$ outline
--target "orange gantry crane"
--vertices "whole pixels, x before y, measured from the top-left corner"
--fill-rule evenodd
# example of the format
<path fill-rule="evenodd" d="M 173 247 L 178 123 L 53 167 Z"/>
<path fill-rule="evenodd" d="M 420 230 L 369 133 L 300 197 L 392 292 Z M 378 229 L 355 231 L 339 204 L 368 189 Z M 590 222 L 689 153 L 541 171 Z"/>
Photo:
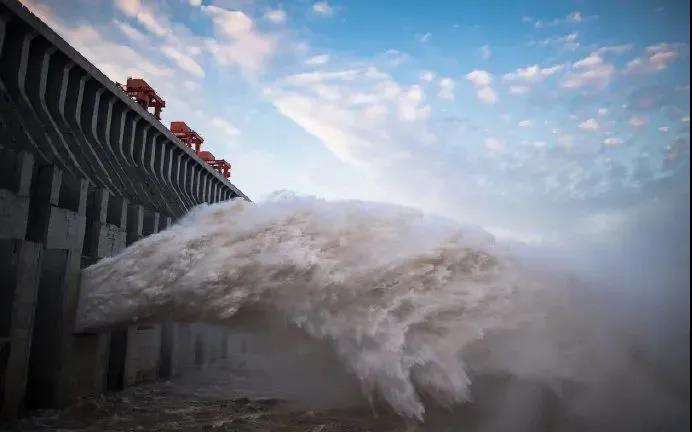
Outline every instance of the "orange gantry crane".
<path fill-rule="evenodd" d="M 183 121 L 173 121 L 170 125 L 170 129 L 172 133 L 191 149 L 193 148 L 197 154 L 200 152 L 201 144 L 205 141 L 197 132 L 192 129 Z"/>
<path fill-rule="evenodd" d="M 225 159 L 216 159 L 214 155 L 210 152 L 201 150 L 201 146 L 204 140 L 197 132 L 192 129 L 183 121 L 172 121 L 169 129 L 187 146 L 195 151 L 201 159 L 203 159 L 206 163 L 219 172 L 226 178 L 230 178 L 231 165 Z"/>
<path fill-rule="evenodd" d="M 189 127 L 184 121 L 173 121 L 170 125 L 171 132 L 182 142 L 189 148 L 194 150 L 205 162 L 220 173 L 226 178 L 230 178 L 231 167 L 230 163 L 223 159 L 216 159 L 214 155 L 210 152 L 201 150 L 201 146 L 204 141 L 203 137 L 194 130 Z M 154 108 L 154 116 L 160 121 L 161 110 L 166 106 L 165 102 L 147 82 L 140 78 L 136 78 L 128 77 L 126 85 L 118 84 L 129 97 L 133 99 L 145 109 Z"/>
<path fill-rule="evenodd" d="M 205 162 L 222 174 L 226 178 L 230 178 L 230 174 L 231 166 L 226 160 L 222 159 L 216 159 L 212 153 L 208 151 L 200 151 L 198 154 Z"/>
<path fill-rule="evenodd" d="M 154 109 L 154 115 L 160 122 L 161 118 L 161 111 L 166 106 L 165 102 L 144 79 L 128 77 L 125 85 L 120 85 L 124 92 L 133 99 L 147 111 L 150 107 Z"/>

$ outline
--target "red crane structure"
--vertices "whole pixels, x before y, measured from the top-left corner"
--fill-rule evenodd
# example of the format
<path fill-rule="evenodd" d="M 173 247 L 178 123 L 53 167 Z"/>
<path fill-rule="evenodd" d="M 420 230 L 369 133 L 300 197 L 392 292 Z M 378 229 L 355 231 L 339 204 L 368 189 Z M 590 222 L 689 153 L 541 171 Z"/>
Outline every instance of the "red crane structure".
<path fill-rule="evenodd" d="M 197 132 L 192 129 L 183 121 L 173 121 L 170 125 L 170 129 L 172 133 L 190 148 L 194 148 L 195 152 L 199 154 L 202 143 L 205 141 Z"/>
<path fill-rule="evenodd" d="M 160 115 L 162 109 L 166 106 L 165 102 L 144 79 L 128 77 L 127 82 L 124 86 L 121 86 L 127 95 L 133 99 L 146 110 L 153 106 L 154 110 L 154 116 L 159 120 L 161 119 Z"/>
<path fill-rule="evenodd" d="M 218 171 L 226 178 L 230 178 L 231 174 L 231 167 L 230 163 L 223 159 L 208 161 L 209 165 Z"/>
<path fill-rule="evenodd" d="M 227 161 L 223 159 L 216 159 L 214 155 L 207 151 L 201 151 L 201 146 L 204 141 L 203 137 L 194 130 L 189 127 L 184 121 L 173 121 L 170 125 L 170 129 L 173 134 L 190 149 L 194 149 L 195 153 L 209 165 L 220 173 L 226 178 L 230 178 L 231 164 Z M 126 94 L 147 110 L 152 106 L 154 109 L 154 115 L 159 121 L 162 108 L 166 107 L 165 102 L 147 82 L 140 78 L 136 78 L 128 77 L 126 85 L 118 84 Z"/>
<path fill-rule="evenodd" d="M 231 165 L 226 160 L 222 159 L 216 159 L 212 153 L 208 151 L 200 151 L 198 154 L 204 161 L 219 172 L 226 178 L 230 178 L 231 174 L 230 175 Z"/>
<path fill-rule="evenodd" d="M 201 151 L 201 146 L 204 141 L 203 137 L 201 136 L 187 125 L 184 121 L 172 121 L 170 127 L 170 131 L 186 145 L 197 153 L 199 157 L 203 159 L 206 163 L 219 172 L 226 178 L 230 178 L 231 165 L 225 159 L 216 159 L 214 155 L 208 151 Z"/>

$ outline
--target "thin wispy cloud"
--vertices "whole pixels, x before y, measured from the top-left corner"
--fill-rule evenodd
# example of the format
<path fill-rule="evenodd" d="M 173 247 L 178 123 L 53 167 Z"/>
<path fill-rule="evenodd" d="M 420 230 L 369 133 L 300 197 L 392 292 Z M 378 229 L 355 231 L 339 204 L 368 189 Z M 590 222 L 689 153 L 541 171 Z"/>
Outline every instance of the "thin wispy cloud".
<path fill-rule="evenodd" d="M 313 13 L 319 16 L 327 17 L 331 16 L 335 14 L 335 9 L 331 4 L 326 1 L 319 1 L 314 3 L 313 3 L 311 8 Z"/>
<path fill-rule="evenodd" d="M 285 23 L 287 19 L 287 15 L 285 11 L 281 9 L 270 9 L 265 12 L 264 17 L 268 20 L 276 24 L 280 24 Z"/>

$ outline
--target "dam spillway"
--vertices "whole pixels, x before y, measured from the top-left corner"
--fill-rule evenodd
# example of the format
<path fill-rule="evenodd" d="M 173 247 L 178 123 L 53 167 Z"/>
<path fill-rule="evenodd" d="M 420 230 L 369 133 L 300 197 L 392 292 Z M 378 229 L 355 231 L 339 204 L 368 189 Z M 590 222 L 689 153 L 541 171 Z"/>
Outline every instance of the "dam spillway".
<path fill-rule="evenodd" d="M 142 381 L 171 376 L 191 365 L 202 365 L 222 356 L 226 346 L 222 329 L 198 324 L 161 323 L 96 334 L 74 334 L 74 316 L 79 294 L 81 269 L 115 253 L 144 237 L 165 229 L 194 206 L 237 198 L 248 199 L 239 189 L 175 136 L 158 118 L 141 106 L 17 0 L 0 0 L 0 221 L 0 407 L 3 416 L 14 417 L 25 407 L 64 407 L 80 396 L 124 387 Z"/>

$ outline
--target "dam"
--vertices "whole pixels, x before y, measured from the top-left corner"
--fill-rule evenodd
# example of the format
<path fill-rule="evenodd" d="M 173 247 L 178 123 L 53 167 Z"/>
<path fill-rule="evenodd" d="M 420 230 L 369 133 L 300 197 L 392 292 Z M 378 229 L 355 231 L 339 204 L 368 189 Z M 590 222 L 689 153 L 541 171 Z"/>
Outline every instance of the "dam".
<path fill-rule="evenodd" d="M 170 130 L 160 122 L 160 111 L 166 104 L 143 79 L 132 78 L 123 86 L 109 79 L 17 0 L 0 0 L 0 407 L 3 418 L 17 417 L 24 409 L 65 407 L 81 396 L 119 389 L 138 383 L 181 374 L 189 367 L 202 367 L 226 355 L 227 343 L 223 329 L 209 325 L 168 322 L 132 326 L 101 333 L 74 333 L 74 320 L 80 288 L 81 269 L 116 253 L 142 238 L 164 230 L 196 205 L 247 197 L 229 181 L 228 163 L 200 150 L 201 137 L 183 122 L 174 122 Z"/>
<path fill-rule="evenodd" d="M 666 13 L 585 3 L 573 14 L 539 3 L 498 8 L 494 2 L 392 7 L 341 0 L 299 2 L 203 0 L 0 0 L 0 431 L 161 432 L 452 432 L 689 431 L 689 21 L 689 5 L 665 5 Z M 561 41 L 567 26 L 578 26 L 583 37 L 573 49 L 537 43 L 539 36 Z M 607 72 L 608 83 L 592 78 Z M 538 21 L 522 12 L 541 13 Z"/>

